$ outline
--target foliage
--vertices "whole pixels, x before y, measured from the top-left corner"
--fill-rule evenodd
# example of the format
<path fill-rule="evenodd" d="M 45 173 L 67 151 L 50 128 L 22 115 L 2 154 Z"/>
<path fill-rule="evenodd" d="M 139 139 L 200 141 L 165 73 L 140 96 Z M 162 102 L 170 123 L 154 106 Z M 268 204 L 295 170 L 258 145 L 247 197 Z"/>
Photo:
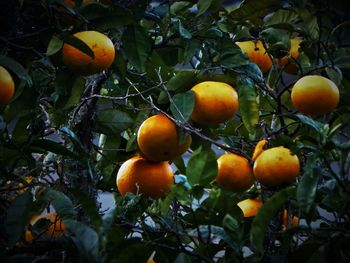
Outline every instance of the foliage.
<path fill-rule="evenodd" d="M 145 262 L 155 250 L 155 262 L 304 262 L 329 261 L 348 262 L 350 238 L 350 145 L 349 141 L 350 103 L 350 80 L 349 17 L 343 11 L 350 8 L 346 1 L 305 1 L 245 0 L 239 6 L 223 0 L 175 1 L 107 1 L 85 4 L 79 0 L 73 9 L 61 0 L 6 0 L 0 2 L 1 48 L 0 64 L 10 72 L 16 83 L 16 92 L 11 102 L 0 109 L 0 262 Z M 120 165 L 137 151 L 136 134 L 141 123 L 148 117 L 159 112 L 167 113 L 177 125 L 180 135 L 192 134 L 192 144 L 189 152 L 173 161 L 176 183 L 165 198 L 154 200 L 143 195 L 120 195 L 116 187 L 115 178 Z M 302 168 L 301 174 L 295 183 L 271 188 L 264 187 L 257 183 L 247 192 L 235 193 L 220 188 L 215 181 L 218 157 L 225 150 L 250 158 L 257 141 L 267 138 L 271 147 L 283 145 L 299 156 Z M 220 81 L 232 85 L 238 91 L 240 112 L 228 122 L 212 126 L 201 126 L 189 120 L 194 104 L 193 85 L 205 80 Z M 62 63 L 61 50 L 64 43 L 68 43 L 91 56 L 91 48 L 71 35 L 82 30 L 94 30 L 105 33 L 112 39 L 116 49 L 116 59 L 109 70 L 84 78 L 71 72 Z M 290 92 L 294 83 L 304 75 L 321 74 L 336 83 L 340 91 L 340 103 L 335 111 L 320 117 L 310 117 L 296 112 L 290 101 Z M 303 38 L 297 59 L 298 75 L 287 74 L 274 62 L 270 71 L 263 75 L 234 42 L 259 39 L 265 42 L 269 56 L 279 59 L 288 53 L 291 38 L 296 36 Z M 55 210 L 66 226 L 63 238 L 48 238 L 41 234 L 45 229 L 44 223 L 33 226 L 34 240 L 26 243 L 24 234 L 31 216 L 40 214 L 44 210 Z M 255 219 L 244 218 L 236 203 L 248 197 L 259 197 L 265 202 Z M 301 219 L 300 226 L 282 230 L 283 219 L 278 216 L 285 209 Z M 102 210 L 97 198 L 101 194 L 114 196 L 114 205 L 108 211 Z"/>

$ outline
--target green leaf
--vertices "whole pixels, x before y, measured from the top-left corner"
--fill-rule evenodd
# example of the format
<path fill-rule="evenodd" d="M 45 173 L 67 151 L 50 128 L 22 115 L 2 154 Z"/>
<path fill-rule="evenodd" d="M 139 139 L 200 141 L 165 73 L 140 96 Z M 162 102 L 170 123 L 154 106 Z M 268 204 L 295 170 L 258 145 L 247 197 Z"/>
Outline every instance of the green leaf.
<path fill-rule="evenodd" d="M 149 37 L 142 27 L 135 25 L 130 25 L 125 30 L 122 38 L 123 46 L 126 54 L 129 61 L 137 70 L 142 72 L 146 70 L 145 68 L 145 64 L 151 52 L 151 47 L 152 43 Z"/>
<path fill-rule="evenodd" d="M 214 0 L 199 0 L 197 4 L 198 10 L 197 17 L 205 13 L 210 7 L 213 1 Z"/>
<path fill-rule="evenodd" d="M 192 37 L 191 33 L 186 29 L 184 27 L 182 24 L 181 20 L 180 20 L 176 18 L 177 19 L 172 19 L 172 21 L 177 28 L 178 31 L 181 36 L 186 39 L 191 39 Z"/>
<path fill-rule="evenodd" d="M 175 260 L 174 259 L 173 263 L 190 263 L 192 262 L 190 257 L 183 253 L 179 253 Z"/>
<path fill-rule="evenodd" d="M 236 47 L 231 43 L 229 41 L 229 45 L 224 45 L 220 54 L 219 60 L 218 63 L 223 66 L 232 68 L 241 66 L 243 65 L 247 65 L 249 60 L 248 59 L 246 55 L 240 48 Z"/>
<path fill-rule="evenodd" d="M 217 174 L 217 160 L 215 152 L 211 150 L 206 150 L 202 151 L 200 147 L 192 155 L 188 162 L 186 173 L 189 183 L 193 186 L 198 184 L 203 185 L 207 185 L 214 180 Z"/>
<path fill-rule="evenodd" d="M 89 197 L 87 193 L 79 189 L 70 189 L 70 193 L 72 193 L 75 198 L 76 198 L 83 209 L 86 215 L 91 219 L 91 223 L 95 226 L 96 230 L 102 223 L 102 219 L 98 211 L 98 208 L 96 202 L 90 197 Z"/>
<path fill-rule="evenodd" d="M 317 17 L 312 14 L 309 10 L 305 9 L 298 9 L 297 11 L 300 17 L 303 21 L 303 25 L 305 32 L 305 33 L 309 34 L 312 39 L 314 40 L 318 40 L 320 30 L 318 24 Z"/>
<path fill-rule="evenodd" d="M 332 68 L 328 67 L 327 66 L 325 70 L 330 79 L 338 86 L 341 84 L 343 77 L 342 71 L 337 67 Z"/>
<path fill-rule="evenodd" d="M 20 238 L 23 233 L 25 227 L 29 221 L 30 212 L 32 208 L 33 202 L 33 197 L 30 191 L 26 191 L 26 192 L 22 194 L 17 196 L 13 202 L 12 202 L 7 210 L 5 221 L 5 230 L 8 236 L 8 245 L 13 246 Z"/>
<path fill-rule="evenodd" d="M 113 4 L 113 6 L 105 7 L 100 4 L 93 3 L 88 5 L 84 5 L 80 12 L 86 19 L 97 28 L 97 30 L 102 32 L 111 29 L 116 29 L 126 25 L 132 24 L 133 20 L 132 12 L 128 9 L 121 6 L 117 4 Z"/>
<path fill-rule="evenodd" d="M 66 127 L 63 127 L 58 130 L 64 133 L 69 137 L 72 142 L 74 146 L 74 150 L 78 152 L 81 159 L 82 157 L 84 161 L 87 161 L 89 157 L 89 156 L 81 142 L 77 135 L 71 130 L 70 129 Z"/>
<path fill-rule="evenodd" d="M 324 126 L 324 124 L 320 122 L 316 121 L 309 117 L 301 114 L 296 114 L 297 117 L 302 123 L 307 125 L 315 130 L 319 133 L 321 134 L 322 133 L 322 129 Z"/>
<path fill-rule="evenodd" d="M 94 58 L 94 53 L 92 49 L 83 41 L 73 35 L 66 35 L 62 37 L 64 38 L 63 39 L 64 43 L 68 44 L 78 49 L 79 50 L 92 58 Z"/>
<path fill-rule="evenodd" d="M 184 121 L 188 121 L 194 108 L 195 102 L 195 96 L 193 91 L 190 90 L 184 93 L 179 93 L 172 97 L 172 101 L 173 100 L 171 104 L 170 109 L 173 115 L 177 120 Z"/>
<path fill-rule="evenodd" d="M 296 24 L 299 19 L 299 17 L 296 11 L 291 9 L 280 9 L 273 13 L 271 17 L 268 18 L 265 24 L 266 26 L 270 26 L 278 24 Z"/>
<path fill-rule="evenodd" d="M 258 124 L 259 120 L 259 110 L 258 105 L 256 99 L 256 94 L 254 84 L 248 79 L 241 80 L 237 83 L 238 88 L 238 92 L 239 106 L 240 114 L 244 125 L 249 132 L 251 134 L 255 134 L 256 126 Z"/>
<path fill-rule="evenodd" d="M 188 89 L 192 87 L 195 83 L 196 78 L 199 73 L 199 71 L 193 70 L 188 70 L 184 71 L 179 72 L 166 83 L 166 86 L 169 91 L 173 91 L 178 92 L 182 90 Z"/>
<path fill-rule="evenodd" d="M 79 254 L 82 258 L 84 262 L 92 263 L 96 263 L 100 262 L 98 255 L 98 250 L 99 242 L 97 233 L 93 229 L 88 226 L 84 224 L 71 219 L 63 219 L 63 222 L 67 228 L 67 230 L 73 234 L 68 236 L 72 239 L 77 248 L 80 253 Z"/>
<path fill-rule="evenodd" d="M 226 214 L 223 220 L 223 225 L 224 229 L 226 229 L 233 233 L 237 233 L 237 232 L 239 229 L 239 224 L 237 220 L 229 214 Z"/>
<path fill-rule="evenodd" d="M 35 152 L 34 150 L 37 149 L 41 150 L 45 152 L 49 151 L 50 152 L 61 155 L 70 157 L 76 159 L 77 157 L 74 153 L 65 147 L 65 146 L 58 143 L 54 141 L 46 139 L 39 139 L 32 141 L 32 143 L 30 144 L 30 148 Z"/>
<path fill-rule="evenodd" d="M 31 77 L 29 76 L 27 72 L 23 67 L 23 66 L 13 59 L 9 57 L 1 55 L 0 56 L 0 65 L 4 66 L 7 69 L 11 71 L 17 75 L 17 77 L 25 81 L 26 81 L 29 86 L 32 86 L 33 84 Z"/>
<path fill-rule="evenodd" d="M 63 108 L 64 110 L 66 109 L 70 109 L 70 108 L 75 106 L 80 102 L 81 96 L 85 88 L 86 79 L 80 76 L 75 79 L 72 87 L 70 96 L 69 96 L 68 100 L 65 104 Z"/>
<path fill-rule="evenodd" d="M 260 254 L 262 254 L 264 250 L 264 245 L 265 235 L 270 221 L 275 215 L 279 208 L 290 198 L 295 198 L 296 192 L 296 186 L 291 186 L 284 189 L 274 194 L 260 209 L 258 213 L 252 221 L 250 237 L 252 243 L 256 251 Z"/>
<path fill-rule="evenodd" d="M 257 18 L 262 17 L 280 8 L 280 3 L 276 0 L 262 0 L 258 1 L 254 0 L 246 0 L 244 1 L 243 1 L 239 8 L 236 9 L 230 13 L 230 17 L 235 20 L 239 20 L 243 21 Z"/>
<path fill-rule="evenodd" d="M 315 197 L 319 178 L 321 174 L 321 170 L 318 164 L 318 158 L 315 154 L 307 159 L 304 169 L 304 173 L 298 185 L 297 192 L 297 200 L 301 208 L 308 214 L 314 202 Z"/>
<path fill-rule="evenodd" d="M 53 35 L 48 45 L 46 53 L 47 56 L 51 56 L 55 54 L 60 51 L 62 47 L 64 42 L 59 38 L 57 36 Z"/>
<path fill-rule="evenodd" d="M 124 131 L 132 126 L 134 122 L 132 118 L 126 113 L 125 112 L 114 109 L 106 109 L 104 110 L 100 110 L 96 113 L 95 120 L 95 131 L 98 132 L 108 135 L 114 135 L 118 134 L 123 131 Z"/>
<path fill-rule="evenodd" d="M 75 215 L 74 207 L 72 202 L 66 195 L 61 192 L 48 188 L 46 192 L 44 194 L 46 199 L 48 199 L 52 204 L 59 217 L 63 219 L 69 219 L 74 217 Z"/>

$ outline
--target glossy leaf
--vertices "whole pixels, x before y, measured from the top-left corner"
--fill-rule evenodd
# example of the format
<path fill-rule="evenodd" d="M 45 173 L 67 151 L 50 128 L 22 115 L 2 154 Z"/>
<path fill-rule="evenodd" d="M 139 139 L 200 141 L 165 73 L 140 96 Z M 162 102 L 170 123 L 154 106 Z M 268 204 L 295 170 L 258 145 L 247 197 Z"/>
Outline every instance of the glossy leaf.
<path fill-rule="evenodd" d="M 25 81 L 26 81 L 29 86 L 32 86 L 32 80 L 23 66 L 13 59 L 9 57 L 2 55 L 0 55 L 0 64 L 8 70 L 9 70 L 16 74 L 17 77 Z"/>
<path fill-rule="evenodd" d="M 195 101 L 195 97 L 194 92 L 190 91 L 189 91 L 185 93 L 179 93 L 174 96 L 173 95 L 172 102 L 170 108 L 171 111 L 174 117 L 181 122 L 188 121 L 194 108 Z"/>
<path fill-rule="evenodd" d="M 5 221 L 6 228 L 5 228 L 8 238 L 9 246 L 13 246 L 18 241 L 22 234 L 26 225 L 28 224 L 29 220 L 29 215 L 32 208 L 33 202 L 33 197 L 30 191 L 26 191 L 26 192 L 16 197 L 7 210 Z"/>
<path fill-rule="evenodd" d="M 251 228 L 250 238 L 253 245 L 256 251 L 261 254 L 264 250 L 264 243 L 265 237 L 270 220 L 274 217 L 277 211 L 287 200 L 291 198 L 295 198 L 296 192 L 296 186 L 292 186 L 275 193 L 260 209 L 258 213 L 253 220 Z"/>
<path fill-rule="evenodd" d="M 245 79 L 238 82 L 238 93 L 239 105 L 239 109 L 243 123 L 246 128 L 249 132 L 251 134 L 255 134 L 256 125 L 258 124 L 259 120 L 259 110 L 258 105 L 256 99 L 256 95 L 255 88 L 253 84 L 249 79 Z"/>
<path fill-rule="evenodd" d="M 197 16 L 199 16 L 205 13 L 210 7 L 213 1 L 214 0 L 199 0 L 197 4 L 198 10 Z"/>
<path fill-rule="evenodd" d="M 124 32 L 122 40 L 123 40 L 123 47 L 130 63 L 139 71 L 145 71 L 145 64 L 151 52 L 151 41 L 150 39 L 142 27 L 134 25 L 130 25 Z"/>
<path fill-rule="evenodd" d="M 51 56 L 55 54 L 60 51 L 63 45 L 63 41 L 61 39 L 54 35 L 51 39 L 47 48 L 46 54 L 48 55 L 46 56 Z"/>
<path fill-rule="evenodd" d="M 193 186 L 197 184 L 207 185 L 213 180 L 214 180 L 217 174 L 217 164 L 216 155 L 214 151 L 210 150 L 203 150 L 199 149 L 194 152 L 188 162 L 186 173 L 189 183 Z"/>
<path fill-rule="evenodd" d="M 304 168 L 304 172 L 300 181 L 298 185 L 297 192 L 297 199 L 300 206 L 305 212 L 307 214 L 308 214 L 313 204 L 315 199 L 318 182 L 322 172 L 320 167 L 318 165 L 318 158 L 316 155 L 309 157 L 306 163 Z"/>
<path fill-rule="evenodd" d="M 125 112 L 114 109 L 105 109 L 107 110 L 102 110 L 98 111 L 95 117 L 96 124 L 95 131 L 103 133 L 107 135 L 116 135 L 125 130 L 133 125 L 133 119 L 126 113 Z"/>
<path fill-rule="evenodd" d="M 236 9 L 230 13 L 230 17 L 235 20 L 242 20 L 240 21 L 251 19 L 255 19 L 255 18 L 264 16 L 278 9 L 280 6 L 279 2 L 275 0 L 263 0 L 259 1 L 251 0 L 247 0 L 243 1 L 239 8 Z"/>

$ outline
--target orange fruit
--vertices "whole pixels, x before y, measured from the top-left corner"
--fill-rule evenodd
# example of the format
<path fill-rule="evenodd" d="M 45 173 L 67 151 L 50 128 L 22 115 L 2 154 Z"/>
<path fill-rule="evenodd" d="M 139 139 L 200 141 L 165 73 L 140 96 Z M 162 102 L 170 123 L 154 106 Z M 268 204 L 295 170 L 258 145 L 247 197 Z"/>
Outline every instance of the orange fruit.
<path fill-rule="evenodd" d="M 295 180 L 295 178 L 299 175 L 300 169 L 300 165 L 298 157 L 290 152 L 290 150 L 282 146 L 279 146 L 262 151 L 255 160 L 253 168 L 253 172 L 256 180 L 262 184 L 266 186 L 276 186 L 280 185 L 284 183 L 289 183 Z"/>
<path fill-rule="evenodd" d="M 79 74 L 86 75 L 90 75 L 95 74 L 102 71 L 106 69 L 113 63 L 115 56 L 115 49 L 113 44 L 111 40 L 105 35 L 96 31 L 82 31 L 73 35 L 82 41 L 90 47 L 94 54 L 94 58 L 92 58 L 78 49 L 68 44 L 64 44 L 62 52 L 63 60 L 64 64 L 70 69 L 75 72 Z"/>
<path fill-rule="evenodd" d="M 141 193 L 146 195 L 155 199 L 162 197 L 166 195 L 166 193 L 170 191 L 170 187 L 174 184 L 174 177 L 172 169 L 168 162 L 153 162 L 145 159 L 141 157 L 137 156 L 130 159 L 123 163 L 118 172 L 116 181 L 117 187 L 121 195 L 124 195 L 129 192 L 136 194 Z"/>
<path fill-rule="evenodd" d="M 263 139 L 259 141 L 256 146 L 253 153 L 252 160 L 255 161 L 260 154 L 264 151 L 263 147 L 267 144 L 267 140 Z"/>
<path fill-rule="evenodd" d="M 243 213 L 244 217 L 251 217 L 255 216 L 258 212 L 260 208 L 263 204 L 262 201 L 255 199 L 254 199 L 249 198 L 242 201 L 240 201 L 237 205 L 239 206 Z"/>
<path fill-rule="evenodd" d="M 181 155 L 186 152 L 190 145 L 192 140 L 190 134 L 185 138 L 184 142 L 180 142 L 180 140 L 176 126 L 169 118 L 162 114 L 158 114 L 150 117 L 145 120 L 141 125 L 138 131 L 137 138 L 138 145 L 141 151 L 147 159 L 154 161 L 162 161 L 171 160 Z"/>
<path fill-rule="evenodd" d="M 48 228 L 45 234 L 46 234 L 47 237 L 59 237 L 63 235 L 65 229 L 65 225 L 63 223 L 61 219 L 59 219 L 56 212 L 53 212 L 49 213 L 43 212 L 42 214 L 38 215 L 34 215 L 30 220 L 29 224 L 33 226 L 41 219 L 45 219 L 50 220 L 50 223 Z M 32 232 L 27 228 L 25 231 L 25 241 L 30 242 L 32 242 L 34 238 Z"/>
<path fill-rule="evenodd" d="M 13 96 L 15 91 L 15 87 L 14 82 L 11 75 L 10 74 L 4 67 L 0 66 L 0 106 L 8 104 L 11 99 Z"/>
<path fill-rule="evenodd" d="M 192 89 L 195 95 L 195 105 L 191 117 L 192 120 L 198 123 L 206 125 L 213 125 L 225 122 L 234 116 L 238 109 L 238 95 L 234 88 L 226 83 L 213 81 L 205 81 L 195 85 Z"/>
<path fill-rule="evenodd" d="M 265 73 L 271 68 L 272 64 L 272 62 L 268 54 L 267 54 L 262 42 L 259 40 L 255 40 L 257 41 L 250 41 L 236 42 L 236 43 L 241 49 L 241 50 L 245 52 L 249 58 L 250 61 L 258 65 L 258 66 L 263 73 Z"/>
<path fill-rule="evenodd" d="M 299 46 L 302 41 L 302 39 L 300 38 L 294 38 L 289 41 L 291 41 L 291 45 L 290 50 L 288 55 L 281 58 L 277 60 L 277 63 L 279 67 L 283 67 L 283 70 L 288 73 L 291 74 L 296 74 L 298 71 L 298 67 L 294 60 L 296 60 L 299 56 Z"/>
<path fill-rule="evenodd" d="M 218 163 L 218 173 L 216 179 L 217 183 L 223 187 L 227 189 L 235 192 L 239 192 L 244 191 L 250 188 L 254 181 L 253 172 L 248 160 L 245 158 L 236 154 L 231 153 L 227 153 L 220 156 L 217 161 Z"/>
<path fill-rule="evenodd" d="M 286 229 L 290 227 L 290 226 L 293 227 L 297 227 L 299 224 L 299 218 L 297 216 L 293 216 L 289 227 L 288 220 L 288 214 L 287 209 L 284 209 L 283 214 L 283 223 L 282 225 L 284 229 Z"/>
<path fill-rule="evenodd" d="M 301 78 L 295 83 L 292 89 L 291 95 L 291 99 L 294 106 L 298 111 L 308 115 L 315 116 L 323 115 L 332 111 L 338 106 L 339 100 L 339 92 L 338 88 L 334 82 L 324 77 L 317 75 L 309 75 Z"/>

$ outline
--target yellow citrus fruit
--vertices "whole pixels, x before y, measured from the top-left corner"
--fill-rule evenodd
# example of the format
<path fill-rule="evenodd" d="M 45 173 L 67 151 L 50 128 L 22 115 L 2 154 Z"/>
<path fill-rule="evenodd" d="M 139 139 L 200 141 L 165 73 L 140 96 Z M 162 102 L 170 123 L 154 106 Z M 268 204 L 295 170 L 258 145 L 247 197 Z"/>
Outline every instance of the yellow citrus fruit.
<path fill-rule="evenodd" d="M 178 131 L 176 126 L 169 118 L 162 114 L 157 114 L 146 119 L 141 125 L 138 131 L 137 138 L 138 145 L 141 151 L 147 159 L 154 161 L 162 161 L 171 160 L 181 155 L 188 150 L 192 140 L 190 135 L 188 135 L 183 142 L 180 142 Z"/>
<path fill-rule="evenodd" d="M 137 156 L 130 159 L 123 163 L 118 172 L 116 181 L 119 192 L 123 195 L 129 192 L 136 194 L 141 193 L 146 195 L 155 199 L 165 196 L 170 190 L 170 186 L 174 184 L 174 177 L 172 169 L 168 162 L 153 162 L 145 159 L 141 157 Z"/>
<path fill-rule="evenodd" d="M 339 92 L 338 88 L 334 82 L 324 77 L 317 75 L 309 75 L 301 78 L 295 83 L 292 89 L 291 95 L 291 99 L 294 106 L 298 111 L 308 115 L 315 116 L 323 115 L 332 111 L 338 106 L 339 100 Z"/>
<path fill-rule="evenodd" d="M 70 69 L 75 72 L 79 74 L 86 75 L 90 75 L 95 74 L 102 71 L 106 69 L 113 63 L 115 56 L 115 49 L 113 44 L 111 40 L 105 35 L 99 32 L 95 31 L 82 31 L 73 35 L 82 41 L 90 47 L 94 54 L 94 58 L 93 58 L 74 47 L 68 44 L 64 44 L 62 52 L 63 60 L 64 64 Z"/>
<path fill-rule="evenodd" d="M 194 86 L 192 89 L 195 95 L 195 105 L 191 117 L 195 122 L 206 125 L 210 125 L 222 123 L 228 120 L 234 116 L 238 109 L 238 95 L 234 88 L 226 83 L 213 81 L 204 81 Z"/>
<path fill-rule="evenodd" d="M 288 213 L 286 209 L 284 209 L 283 214 L 283 223 L 282 225 L 284 229 L 285 229 L 289 228 L 288 219 Z M 292 221 L 291 219 L 290 226 L 293 227 L 297 227 L 299 224 L 299 218 L 296 216 L 292 216 Z"/>
<path fill-rule="evenodd" d="M 34 215 L 30 220 L 29 225 L 33 226 L 41 219 L 45 219 L 50 220 L 50 223 L 48 228 L 45 234 L 48 237 L 55 237 L 53 238 L 61 237 L 63 234 L 65 229 L 65 225 L 63 224 L 62 219 L 58 218 L 57 214 L 58 213 L 54 212 L 49 213 L 43 212 L 42 214 L 38 215 Z M 32 242 L 34 238 L 32 232 L 27 228 L 25 231 L 25 241 L 30 242 Z"/>
<path fill-rule="evenodd" d="M 282 69 L 286 72 L 290 74 L 296 74 L 298 71 L 298 67 L 294 60 L 296 60 L 299 56 L 299 50 L 300 44 L 302 41 L 302 39 L 300 38 L 294 38 L 289 41 L 291 41 L 291 45 L 290 50 L 288 55 L 283 57 L 282 58 L 277 60 L 278 67 L 279 66 L 284 68 Z"/>
<path fill-rule="evenodd" d="M 299 174 L 300 170 L 300 165 L 298 157 L 290 152 L 290 150 L 282 146 L 279 146 L 262 151 L 255 160 L 253 168 L 255 179 L 265 186 L 276 186 L 280 185 L 284 183 L 289 183 L 294 181 Z"/>
<path fill-rule="evenodd" d="M 257 144 L 255 148 L 253 153 L 252 160 L 255 161 L 260 154 L 264 151 L 263 147 L 267 144 L 267 140 L 263 139 L 264 140 L 260 140 Z"/>
<path fill-rule="evenodd" d="M 8 104 L 13 96 L 15 91 L 15 87 L 14 82 L 11 75 L 10 74 L 4 67 L 0 66 L 0 106 Z"/>
<path fill-rule="evenodd" d="M 259 40 L 255 41 L 250 41 L 236 42 L 236 43 L 241 49 L 241 50 L 245 52 L 249 58 L 250 61 L 258 65 L 258 66 L 263 73 L 265 73 L 271 68 L 272 64 L 272 62 L 268 54 L 267 54 L 262 42 Z"/>
<path fill-rule="evenodd" d="M 217 183 L 223 187 L 227 189 L 235 192 L 239 192 L 244 191 L 250 188 L 254 181 L 253 172 L 248 160 L 245 158 L 236 154 L 231 153 L 227 153 L 220 156 L 217 161 L 218 163 L 218 173 L 216 179 Z"/>
<path fill-rule="evenodd" d="M 260 208 L 263 204 L 260 200 L 249 198 L 239 202 L 237 205 L 239 206 L 243 213 L 244 217 L 251 217 L 255 216 L 258 212 Z"/>

